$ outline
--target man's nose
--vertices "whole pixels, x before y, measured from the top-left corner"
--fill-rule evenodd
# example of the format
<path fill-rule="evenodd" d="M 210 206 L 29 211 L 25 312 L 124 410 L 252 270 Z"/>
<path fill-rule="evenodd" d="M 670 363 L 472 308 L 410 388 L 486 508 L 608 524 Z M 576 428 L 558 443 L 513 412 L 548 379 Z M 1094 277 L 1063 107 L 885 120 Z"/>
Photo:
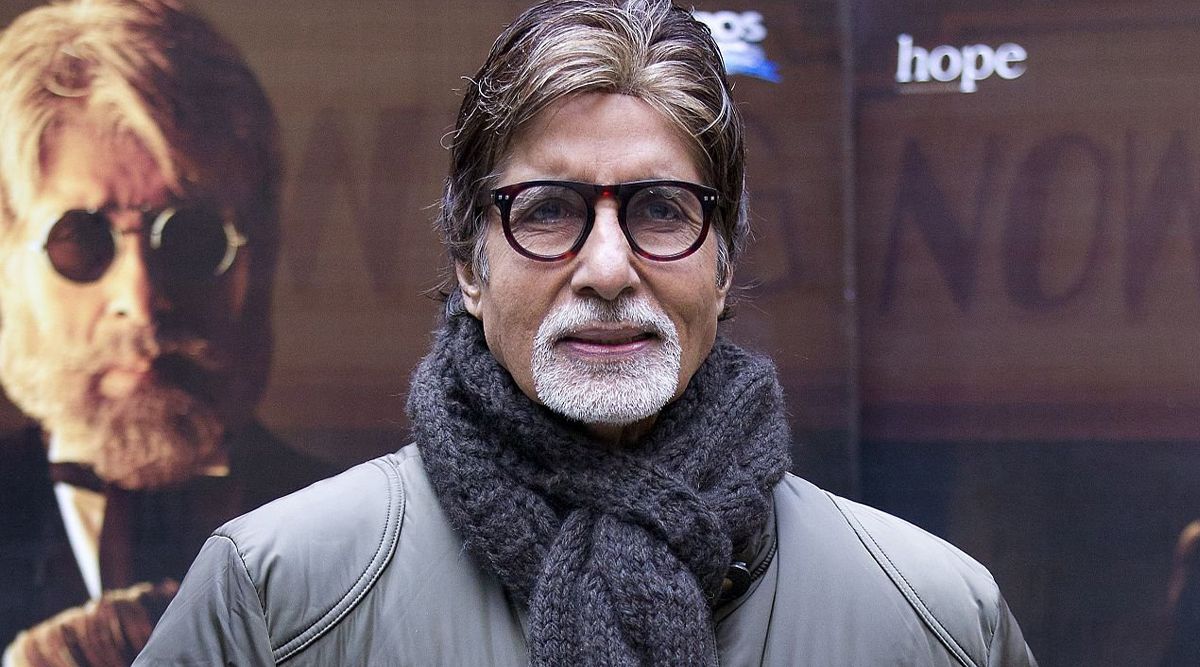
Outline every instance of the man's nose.
<path fill-rule="evenodd" d="M 596 215 L 592 230 L 574 261 L 576 265 L 572 277 L 572 288 L 577 292 L 587 292 L 609 301 L 614 300 L 624 291 L 637 289 L 640 284 L 640 276 L 635 265 L 636 258 L 619 224 L 616 203 L 611 201 L 602 201 L 597 206 Z"/>
<path fill-rule="evenodd" d="M 102 279 L 107 298 L 107 312 L 110 317 L 126 319 L 139 324 L 148 324 L 153 322 L 159 313 L 169 310 L 171 304 L 155 284 L 146 261 L 144 236 L 139 233 L 127 233 L 123 237 L 113 262 Z"/>

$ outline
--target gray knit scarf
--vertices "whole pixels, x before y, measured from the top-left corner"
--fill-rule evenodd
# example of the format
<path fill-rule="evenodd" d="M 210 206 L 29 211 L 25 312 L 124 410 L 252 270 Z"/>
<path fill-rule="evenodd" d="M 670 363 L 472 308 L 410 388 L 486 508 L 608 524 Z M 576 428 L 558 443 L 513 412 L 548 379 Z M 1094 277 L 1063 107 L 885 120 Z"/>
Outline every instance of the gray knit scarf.
<path fill-rule="evenodd" d="M 717 665 L 712 613 L 733 554 L 762 530 L 769 514 L 772 490 L 789 464 L 789 436 L 780 388 L 771 362 L 719 339 L 681 397 L 666 407 L 635 450 L 608 451 L 589 439 L 579 426 L 531 402 L 487 349 L 480 322 L 467 314 L 450 315 L 415 374 L 407 407 L 426 470 L 448 519 L 482 567 L 496 575 L 519 605 L 528 605 L 532 665 Z"/>

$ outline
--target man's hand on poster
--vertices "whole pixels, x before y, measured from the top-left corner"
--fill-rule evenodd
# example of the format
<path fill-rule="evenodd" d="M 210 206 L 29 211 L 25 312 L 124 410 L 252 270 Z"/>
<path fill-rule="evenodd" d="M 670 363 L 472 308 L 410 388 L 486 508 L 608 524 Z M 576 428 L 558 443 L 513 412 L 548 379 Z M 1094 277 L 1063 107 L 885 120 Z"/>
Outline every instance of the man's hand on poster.
<path fill-rule="evenodd" d="M 18 635 L 3 653 L 2 667 L 128 667 L 146 643 L 154 626 L 178 590 L 178 582 L 168 579 L 158 584 L 143 583 L 123 589 L 117 589 L 105 592 L 100 599 L 61 612 Z"/>

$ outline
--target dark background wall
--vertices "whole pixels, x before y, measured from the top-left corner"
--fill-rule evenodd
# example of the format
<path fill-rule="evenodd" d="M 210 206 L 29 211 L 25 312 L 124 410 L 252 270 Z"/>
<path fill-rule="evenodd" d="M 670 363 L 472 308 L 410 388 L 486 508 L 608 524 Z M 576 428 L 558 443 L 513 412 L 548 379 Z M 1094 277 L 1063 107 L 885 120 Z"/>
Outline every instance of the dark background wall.
<path fill-rule="evenodd" d="M 1200 107 L 1200 12 L 1192 2 L 910 2 L 854 2 L 855 151 L 862 476 L 863 498 L 946 537 L 989 565 L 1011 600 L 1037 655 L 1047 665 L 1154 665 L 1164 636 L 1165 587 L 1172 546 L 1182 526 L 1200 514 L 1199 359 L 1194 350 L 1200 319 L 1195 111 Z M 1018 45 L 1028 54 L 1020 77 L 983 79 L 974 93 L 962 93 L 958 82 L 896 83 L 903 33 L 923 48 Z"/>
<path fill-rule="evenodd" d="M 797 472 L 831 489 L 892 511 L 958 544 L 993 570 L 1043 665 L 1152 665 L 1160 649 L 1170 549 L 1183 524 L 1200 515 L 1200 358 L 1191 351 L 1200 325 L 1200 139 L 1191 122 L 1200 106 L 1200 9 L 1188 0 L 1058 2 L 946 0 L 706 0 L 698 3 L 737 54 L 762 57 L 775 68 L 734 76 L 736 98 L 748 121 L 754 245 L 737 272 L 740 302 L 727 334 L 776 357 L 789 399 Z M 527 3 L 514 1 L 196 0 L 196 5 L 240 46 L 278 107 L 287 157 L 283 249 L 274 315 L 278 349 L 262 418 L 296 446 L 348 465 L 405 443 L 404 397 L 409 373 L 427 346 L 438 305 L 424 295 L 438 283 L 443 261 L 430 223 L 448 158 L 439 141 L 452 125 L 463 77 L 475 71 L 497 31 Z M 949 75 L 955 58 L 1016 44 L 1026 54 L 1006 79 L 995 73 L 964 93 L 960 80 L 897 83 L 902 34 Z M 0 0 L 0 25 L 38 2 Z M 15 426 L 21 417 L 3 405 L 0 425 Z"/>

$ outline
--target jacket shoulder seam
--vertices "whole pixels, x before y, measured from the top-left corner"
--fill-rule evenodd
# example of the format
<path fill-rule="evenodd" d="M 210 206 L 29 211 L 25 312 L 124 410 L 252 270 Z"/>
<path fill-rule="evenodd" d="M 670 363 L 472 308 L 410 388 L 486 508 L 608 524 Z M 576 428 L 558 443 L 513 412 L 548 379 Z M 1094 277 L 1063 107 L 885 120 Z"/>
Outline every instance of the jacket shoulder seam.
<path fill-rule="evenodd" d="M 295 636 L 272 647 L 272 654 L 276 663 L 282 663 L 295 656 L 335 626 L 351 612 L 372 588 L 391 559 L 400 535 L 405 500 L 402 480 L 396 467 L 384 461 L 377 460 L 370 462 L 383 472 L 387 481 L 387 511 L 383 528 L 374 555 L 352 586 L 312 623 L 298 631 Z"/>
<path fill-rule="evenodd" d="M 924 601 L 918 591 L 911 584 L 871 533 L 833 495 L 825 492 L 881 568 L 926 624 L 959 662 L 968 667 L 978 667 L 958 641 L 940 621 Z"/>
<path fill-rule="evenodd" d="M 987 664 L 991 665 L 991 660 L 996 641 L 1000 634 L 999 630 L 1004 616 L 1003 602 L 999 596 L 996 597 L 994 615 L 995 621 L 990 629 L 991 635 L 987 643 L 985 654 Z"/>
<path fill-rule="evenodd" d="M 245 557 L 236 541 L 231 536 L 218 532 L 214 532 L 211 537 L 225 540 L 229 542 L 238 558 L 238 560 L 248 581 L 255 584 L 254 578 L 246 561 Z M 254 585 L 256 596 L 259 602 L 262 613 L 265 619 L 267 606 L 262 593 L 256 584 Z"/>

